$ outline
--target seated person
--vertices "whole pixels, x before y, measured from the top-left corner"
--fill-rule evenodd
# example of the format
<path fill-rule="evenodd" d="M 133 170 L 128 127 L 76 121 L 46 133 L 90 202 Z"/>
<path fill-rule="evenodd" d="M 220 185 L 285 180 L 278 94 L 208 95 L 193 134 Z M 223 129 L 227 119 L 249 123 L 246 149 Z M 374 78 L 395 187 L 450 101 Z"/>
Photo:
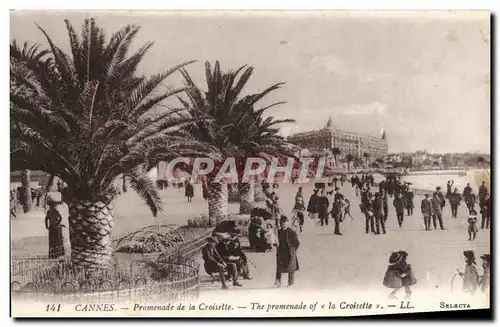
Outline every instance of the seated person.
<path fill-rule="evenodd" d="M 240 262 L 239 269 L 240 275 L 245 279 L 252 279 L 250 275 L 250 271 L 248 267 L 248 260 L 246 254 L 243 252 L 240 241 L 238 237 L 240 233 L 240 230 L 235 228 L 230 233 L 231 238 L 230 243 L 230 250 L 232 255 L 240 258 L 239 261 Z"/>
<path fill-rule="evenodd" d="M 224 268 L 228 268 L 227 269 L 229 276 L 233 281 L 233 286 L 242 286 L 237 281 L 238 276 L 237 267 L 235 263 L 226 263 L 222 258 L 216 249 L 216 239 L 211 236 L 207 238 L 207 244 L 203 247 L 202 251 L 202 255 L 204 262 L 204 267 L 207 273 L 211 275 L 215 272 L 218 272 L 221 284 L 223 289 L 227 289 L 228 288 L 225 282 Z"/>
<path fill-rule="evenodd" d="M 235 264 L 238 272 L 245 270 L 242 266 L 243 264 L 243 260 L 240 256 L 236 254 L 235 248 L 237 245 L 236 243 L 230 235 L 226 233 L 220 234 L 221 238 L 220 242 L 216 246 L 217 251 L 220 255 L 226 264 L 231 263 Z M 239 245 L 239 239 L 238 242 Z"/>

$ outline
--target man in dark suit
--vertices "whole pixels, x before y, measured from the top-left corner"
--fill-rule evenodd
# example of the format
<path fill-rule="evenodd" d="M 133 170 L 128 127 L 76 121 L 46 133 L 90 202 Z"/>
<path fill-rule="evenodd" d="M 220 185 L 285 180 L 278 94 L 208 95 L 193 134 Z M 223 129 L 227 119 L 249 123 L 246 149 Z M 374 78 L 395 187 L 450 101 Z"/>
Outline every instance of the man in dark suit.
<path fill-rule="evenodd" d="M 436 220 L 438 220 L 441 229 L 444 230 L 442 215 L 442 209 L 441 204 L 442 202 L 437 192 L 435 192 L 431 201 L 432 213 L 433 222 L 434 228 L 435 230 L 437 227 Z"/>
<path fill-rule="evenodd" d="M 380 228 L 382 228 L 382 234 L 386 234 L 384 215 L 384 202 L 379 192 L 375 192 L 375 198 L 373 202 L 373 206 L 375 219 L 376 234 L 379 235 L 380 233 Z"/>
<path fill-rule="evenodd" d="M 204 262 L 204 267 L 207 273 L 211 274 L 215 272 L 218 272 L 221 284 L 223 289 L 227 289 L 228 288 L 225 282 L 224 268 L 227 268 L 228 274 L 233 280 L 233 286 L 242 286 L 237 281 L 238 276 L 237 271 L 237 267 L 235 263 L 225 262 L 216 249 L 216 239 L 211 236 L 207 238 L 207 244 L 203 247 L 202 251 L 202 255 Z"/>
<path fill-rule="evenodd" d="M 423 216 L 424 220 L 425 229 L 426 231 L 430 230 L 430 219 L 432 215 L 432 210 L 431 203 L 429 199 L 429 194 L 425 194 L 425 198 L 421 201 L 421 212 Z"/>
<path fill-rule="evenodd" d="M 336 235 L 342 235 L 339 228 L 340 222 L 342 219 L 343 211 L 342 213 L 343 203 L 342 205 L 343 200 L 339 197 L 336 197 L 333 204 L 331 214 L 335 224 L 334 233 Z"/>
<path fill-rule="evenodd" d="M 487 192 L 484 196 L 483 202 L 481 206 L 481 213 L 482 217 L 481 222 L 481 229 L 485 229 L 483 228 L 489 229 L 491 214 L 491 199 L 488 193 Z M 486 227 L 485 225 L 486 222 Z"/>
<path fill-rule="evenodd" d="M 403 223 L 404 217 L 404 212 L 406 205 L 405 199 L 398 193 L 396 193 L 395 198 L 393 201 L 393 205 L 395 208 L 398 224 L 401 229 Z"/>
<path fill-rule="evenodd" d="M 320 194 L 317 199 L 317 202 L 318 214 L 321 224 L 321 226 L 328 225 L 329 211 L 328 212 L 329 204 L 330 204 L 328 198 L 325 194 L 325 193 L 324 189 L 320 189 Z"/>
<path fill-rule="evenodd" d="M 286 216 L 282 216 L 280 221 L 281 223 L 281 227 L 278 231 L 278 246 L 276 254 L 277 258 L 277 266 L 276 270 L 275 287 L 281 287 L 281 275 L 284 273 L 288 273 L 288 286 L 293 286 L 294 280 L 295 272 L 299 270 L 299 265 L 296 251 L 300 244 L 296 232 L 289 228 L 289 221 Z"/>
<path fill-rule="evenodd" d="M 452 216 L 453 218 L 457 218 L 457 216 L 458 206 L 459 206 L 462 199 L 461 195 L 458 193 L 458 189 L 456 187 L 453 192 L 452 194 L 451 192 L 449 199 L 451 210 Z"/>

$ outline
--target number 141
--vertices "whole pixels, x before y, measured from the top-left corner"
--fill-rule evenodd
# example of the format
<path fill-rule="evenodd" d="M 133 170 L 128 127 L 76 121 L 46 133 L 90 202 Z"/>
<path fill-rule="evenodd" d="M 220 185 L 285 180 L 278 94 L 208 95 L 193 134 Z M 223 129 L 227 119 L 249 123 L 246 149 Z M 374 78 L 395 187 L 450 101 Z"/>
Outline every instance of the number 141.
<path fill-rule="evenodd" d="M 61 304 L 56 305 L 52 304 L 47 304 L 46 306 L 46 310 L 47 312 L 51 311 L 55 312 L 59 312 L 61 307 Z"/>

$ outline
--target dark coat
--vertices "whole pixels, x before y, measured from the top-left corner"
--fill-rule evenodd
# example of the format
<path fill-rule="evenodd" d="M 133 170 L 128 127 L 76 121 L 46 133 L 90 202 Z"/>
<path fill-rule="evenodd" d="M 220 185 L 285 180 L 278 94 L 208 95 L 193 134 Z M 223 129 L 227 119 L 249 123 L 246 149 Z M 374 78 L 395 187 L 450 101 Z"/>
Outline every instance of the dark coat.
<path fill-rule="evenodd" d="M 206 272 L 210 274 L 216 271 L 218 271 L 218 265 L 220 264 L 224 264 L 224 262 L 222 258 L 217 251 L 212 245 L 208 244 L 202 249 L 202 255 L 204 262 L 204 267 Z"/>
<path fill-rule="evenodd" d="M 406 202 L 404 198 L 401 197 L 399 198 L 394 199 L 393 204 L 397 213 L 404 213 L 404 209 L 406 208 Z"/>
<path fill-rule="evenodd" d="M 384 206 L 383 199 L 380 197 L 376 197 L 373 202 L 374 214 L 376 217 L 380 217 L 384 216 Z"/>
<path fill-rule="evenodd" d="M 317 210 L 318 200 L 318 195 L 316 194 L 312 194 L 309 200 L 307 208 L 307 212 L 314 214 L 318 212 Z"/>
<path fill-rule="evenodd" d="M 432 216 L 432 209 L 430 200 L 426 199 L 423 199 L 421 202 L 421 212 L 424 217 L 428 217 Z"/>
<path fill-rule="evenodd" d="M 431 205 L 433 214 L 437 214 L 441 215 L 442 214 L 441 199 L 438 197 L 433 197 L 431 200 Z"/>
<path fill-rule="evenodd" d="M 450 194 L 450 198 L 449 200 L 451 205 L 459 205 L 462 199 L 462 196 L 458 193 L 452 193 Z"/>
<path fill-rule="evenodd" d="M 417 281 L 411 269 L 411 265 L 407 264 L 407 263 L 403 261 L 392 265 L 389 265 L 384 276 L 383 285 L 389 288 L 399 288 L 403 286 L 410 286 L 416 284 Z M 404 274 L 406 275 L 404 277 L 400 276 Z"/>
<path fill-rule="evenodd" d="M 194 195 L 194 189 L 193 185 L 189 184 L 186 184 L 185 191 L 185 196 L 188 197 L 193 197 Z"/>
<path fill-rule="evenodd" d="M 327 217 L 328 214 L 329 202 L 328 198 L 325 196 L 319 196 L 317 202 L 317 212 L 319 216 L 319 218 L 323 218 Z"/>
<path fill-rule="evenodd" d="M 300 270 L 299 269 L 299 264 L 296 252 L 300 244 L 296 232 L 289 228 L 278 230 L 278 246 L 276 254 L 277 262 L 277 271 L 281 273 L 286 273 Z"/>

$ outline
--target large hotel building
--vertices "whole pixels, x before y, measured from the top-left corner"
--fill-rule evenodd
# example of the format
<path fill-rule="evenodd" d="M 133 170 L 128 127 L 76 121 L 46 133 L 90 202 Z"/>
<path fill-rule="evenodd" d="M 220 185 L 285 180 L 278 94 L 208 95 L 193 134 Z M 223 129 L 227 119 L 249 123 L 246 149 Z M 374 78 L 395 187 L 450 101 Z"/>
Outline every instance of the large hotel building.
<path fill-rule="evenodd" d="M 388 152 L 388 146 L 385 131 L 380 137 L 339 130 L 333 125 L 330 117 L 324 129 L 294 134 L 287 137 L 287 141 L 302 148 L 313 149 L 317 150 L 339 148 L 341 158 L 348 154 L 362 158 L 364 153 L 368 153 L 371 159 L 384 158 Z"/>

